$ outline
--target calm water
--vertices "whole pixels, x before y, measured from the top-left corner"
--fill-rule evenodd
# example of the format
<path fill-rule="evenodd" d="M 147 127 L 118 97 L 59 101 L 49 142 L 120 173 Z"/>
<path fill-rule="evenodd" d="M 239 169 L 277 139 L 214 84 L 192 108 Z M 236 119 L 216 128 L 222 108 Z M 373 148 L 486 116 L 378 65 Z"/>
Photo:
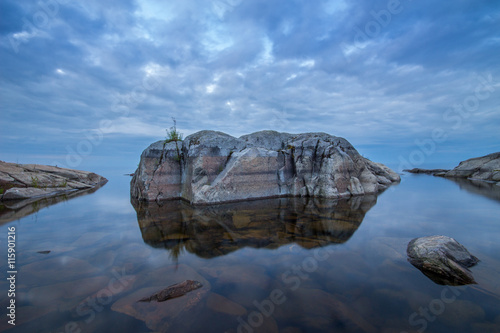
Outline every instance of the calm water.
<path fill-rule="evenodd" d="M 283 332 L 500 332 L 500 198 L 490 189 L 479 190 L 475 187 L 425 175 L 404 175 L 401 183 L 378 196 L 337 202 L 331 201 L 292 199 L 267 200 L 194 209 L 183 202 L 172 202 L 159 206 L 131 205 L 129 198 L 129 177 L 104 175 L 111 181 L 95 193 L 55 204 L 23 218 L 0 225 L 2 254 L 7 252 L 7 228 L 15 225 L 17 238 L 16 327 L 12 329 L 4 315 L 0 323 L 0 331 L 23 332 Z M 436 284 L 406 261 L 406 246 L 412 238 L 438 234 L 447 235 L 456 239 L 482 261 L 472 271 L 478 286 L 447 287 Z M 204 287 L 163 303 L 136 302 L 168 286 L 186 280 L 198 280 Z M 7 305 L 8 283 L 2 278 L 0 299 L 3 310 Z M 8 271 L 6 255 L 2 255 L 1 270 L 3 276 Z"/>

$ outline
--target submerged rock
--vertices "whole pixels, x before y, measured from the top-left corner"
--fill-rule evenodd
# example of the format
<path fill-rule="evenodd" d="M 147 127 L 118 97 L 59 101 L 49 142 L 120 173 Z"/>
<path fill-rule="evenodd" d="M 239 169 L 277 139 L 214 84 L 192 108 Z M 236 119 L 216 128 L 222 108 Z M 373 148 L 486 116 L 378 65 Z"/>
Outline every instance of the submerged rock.
<path fill-rule="evenodd" d="M 152 301 L 163 302 L 169 299 L 180 297 L 191 291 L 201 288 L 202 286 L 201 282 L 190 280 L 185 281 L 172 285 L 150 296 L 140 299 L 139 302 L 150 302 Z"/>
<path fill-rule="evenodd" d="M 131 197 L 143 201 L 158 201 L 181 198 L 196 204 L 204 204 L 262 198 L 292 196 L 336 198 L 378 193 L 392 184 L 400 181 L 399 175 L 382 164 L 375 163 L 361 156 L 347 140 L 324 133 L 309 133 L 295 135 L 270 131 L 263 131 L 236 138 L 221 132 L 209 131 L 202 131 L 187 137 L 183 142 L 176 141 L 168 143 L 159 141 L 151 145 L 142 153 L 140 163 L 131 182 Z"/>
<path fill-rule="evenodd" d="M 465 247 L 452 238 L 444 236 L 430 236 L 412 239 L 409 243 L 407 249 L 408 261 L 419 269 L 432 280 L 438 284 L 447 285 L 463 285 L 476 283 L 472 274 L 468 268 L 473 266 L 479 262 L 479 259 L 469 253 Z"/>
<path fill-rule="evenodd" d="M 211 288 L 210 282 L 198 273 L 192 268 L 184 264 L 166 266 L 150 271 L 141 271 L 133 287 L 136 291 L 119 298 L 111 307 L 113 311 L 125 314 L 133 317 L 144 322 L 152 331 L 159 332 L 184 332 L 189 331 L 189 327 L 185 327 L 193 324 L 193 318 L 196 318 L 203 310 L 205 306 L 205 300 Z M 138 302 L 138 300 L 148 297 L 154 294 L 165 285 L 172 285 L 179 281 L 189 280 L 198 281 L 204 286 L 187 293 L 182 297 L 173 298 L 165 302 Z"/>

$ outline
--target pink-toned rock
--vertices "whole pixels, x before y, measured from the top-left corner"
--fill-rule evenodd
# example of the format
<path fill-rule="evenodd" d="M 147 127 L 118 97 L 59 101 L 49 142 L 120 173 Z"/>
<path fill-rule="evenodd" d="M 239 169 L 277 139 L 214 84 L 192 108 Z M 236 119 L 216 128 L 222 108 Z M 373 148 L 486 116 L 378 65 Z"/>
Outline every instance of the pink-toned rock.
<path fill-rule="evenodd" d="M 187 137 L 183 142 L 165 142 L 159 141 L 151 145 L 142 153 L 140 163 L 131 182 L 131 197 L 143 201 L 160 201 L 168 199 L 183 198 L 195 204 L 206 204 L 262 198 L 290 196 L 300 196 L 334 198 L 348 197 L 366 194 L 375 194 L 400 181 L 399 175 L 382 164 L 375 163 L 361 156 L 347 140 L 324 133 L 308 133 L 296 135 L 271 131 L 263 131 L 235 138 L 224 133 L 211 131 L 202 131 Z"/>

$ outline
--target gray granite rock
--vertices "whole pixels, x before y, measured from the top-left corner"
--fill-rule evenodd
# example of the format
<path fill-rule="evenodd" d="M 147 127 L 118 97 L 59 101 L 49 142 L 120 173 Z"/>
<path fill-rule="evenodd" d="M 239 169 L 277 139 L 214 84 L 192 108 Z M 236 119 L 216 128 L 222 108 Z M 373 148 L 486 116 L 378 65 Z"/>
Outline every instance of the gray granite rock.
<path fill-rule="evenodd" d="M 183 141 L 165 143 L 161 141 L 152 144 L 142 153 L 140 163 L 131 182 L 131 198 L 146 201 L 158 201 L 182 198 L 194 204 L 206 204 L 264 198 L 290 196 L 301 196 L 338 198 L 377 193 L 400 181 L 399 175 L 382 164 L 375 163 L 361 156 L 347 140 L 324 133 L 308 133 L 296 135 L 271 131 L 262 131 L 236 138 L 221 132 L 209 131 L 202 131 L 189 136 Z"/>
<path fill-rule="evenodd" d="M 468 268 L 473 266 L 480 261 L 475 256 L 471 255 L 465 247 L 452 238 L 444 236 L 430 236 L 413 239 L 409 242 L 407 249 L 408 261 L 436 283 L 446 285 L 457 285 L 474 284 L 476 283 L 472 274 Z"/>
<path fill-rule="evenodd" d="M 494 182 L 500 185 L 500 152 L 496 152 L 482 157 L 474 158 L 463 161 L 456 167 L 443 175 L 444 177 L 457 178 L 464 178 Z"/>
<path fill-rule="evenodd" d="M 78 191 L 87 191 L 105 184 L 107 179 L 95 173 L 43 165 L 27 164 L 17 164 L 0 161 L 0 186 L 1 192 L 0 197 L 0 201 L 27 200 L 51 197 Z"/>

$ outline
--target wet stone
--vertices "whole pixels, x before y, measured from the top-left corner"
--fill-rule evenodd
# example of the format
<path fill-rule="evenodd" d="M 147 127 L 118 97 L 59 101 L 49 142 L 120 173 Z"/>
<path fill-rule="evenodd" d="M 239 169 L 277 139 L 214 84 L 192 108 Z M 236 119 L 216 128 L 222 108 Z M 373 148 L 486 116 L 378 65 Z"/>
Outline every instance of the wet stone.
<path fill-rule="evenodd" d="M 174 298 L 181 297 L 190 292 L 197 289 L 201 288 L 203 286 L 200 282 L 192 280 L 187 280 L 182 282 L 172 285 L 155 293 L 150 296 L 147 296 L 137 301 L 140 302 L 162 302 L 167 301 Z"/>
<path fill-rule="evenodd" d="M 188 319 L 185 317 L 191 315 L 201 310 L 202 304 L 211 288 L 210 283 L 190 267 L 182 264 L 180 265 L 170 265 L 153 270 L 137 276 L 137 282 L 136 287 L 140 289 L 128 295 L 117 300 L 111 307 L 112 311 L 120 312 L 145 322 L 150 329 L 163 332 L 173 327 L 182 326 L 184 321 L 193 319 Z M 187 293 L 183 296 L 170 299 L 163 302 L 139 302 L 139 300 L 146 298 L 169 286 L 176 284 L 186 280 L 192 280 L 199 281 L 203 286 L 200 288 Z"/>
<path fill-rule="evenodd" d="M 174 298 L 164 302 L 139 302 L 137 301 L 159 291 L 157 287 L 150 287 L 141 289 L 125 297 L 120 299 L 111 306 L 112 310 L 118 312 L 123 313 L 143 321 L 150 329 L 164 332 L 168 330 L 170 326 L 175 326 L 177 320 L 181 321 L 186 320 L 185 316 L 191 315 L 195 307 L 199 306 L 202 301 L 205 297 L 209 290 L 206 286 L 186 294 L 181 297 Z"/>

